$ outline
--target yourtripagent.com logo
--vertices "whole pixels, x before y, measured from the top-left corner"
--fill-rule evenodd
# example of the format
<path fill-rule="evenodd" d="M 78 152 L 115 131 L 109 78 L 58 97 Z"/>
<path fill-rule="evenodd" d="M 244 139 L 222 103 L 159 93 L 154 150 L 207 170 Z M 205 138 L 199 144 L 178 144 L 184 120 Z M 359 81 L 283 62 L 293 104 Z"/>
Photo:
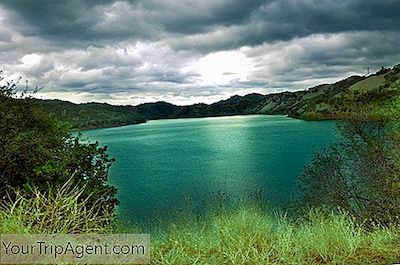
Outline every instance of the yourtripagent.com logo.
<path fill-rule="evenodd" d="M 32 234 L 1 234 L 1 264 L 52 264 L 56 263 L 73 264 L 77 263 L 82 264 L 129 264 L 133 263 L 138 264 L 146 264 L 150 262 L 150 236 L 147 234 L 113 234 L 107 235 L 103 234 L 99 235 L 75 234 L 54 234 L 50 235 Z"/>

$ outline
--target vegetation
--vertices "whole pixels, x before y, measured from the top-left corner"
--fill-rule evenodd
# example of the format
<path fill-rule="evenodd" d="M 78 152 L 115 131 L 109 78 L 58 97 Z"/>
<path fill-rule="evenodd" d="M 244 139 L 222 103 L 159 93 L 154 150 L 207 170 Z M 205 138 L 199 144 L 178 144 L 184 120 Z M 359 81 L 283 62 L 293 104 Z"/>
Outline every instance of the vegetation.
<path fill-rule="evenodd" d="M 398 65 L 390 69 L 384 69 L 379 71 L 375 74 L 367 77 L 360 77 L 354 76 L 331 85 L 322 85 L 308 90 L 312 93 L 307 93 L 290 108 L 289 115 L 295 117 L 312 120 L 331 119 L 341 119 L 346 120 L 353 119 L 362 120 L 367 118 L 362 115 L 368 113 L 368 120 L 380 120 L 385 117 L 380 113 L 372 113 L 373 109 L 379 109 L 386 105 L 387 101 L 400 96 L 400 89 L 399 85 L 400 77 L 400 66 Z"/>
<path fill-rule="evenodd" d="M 236 97 L 211 105 L 198 105 L 194 108 L 173 106 L 166 103 L 156 103 L 166 117 L 177 115 L 204 115 L 212 112 L 214 107 L 219 110 L 215 115 L 244 111 L 253 112 L 261 105 L 264 112 L 287 111 L 302 117 L 340 117 L 350 119 L 339 124 L 338 129 L 344 139 L 317 155 L 301 176 L 304 192 L 305 214 L 289 217 L 258 206 L 244 205 L 234 210 L 229 210 L 222 207 L 208 212 L 205 217 L 188 215 L 159 229 L 152 236 L 152 263 L 157 264 L 388 264 L 400 262 L 400 152 L 400 111 L 399 80 L 400 66 L 392 69 L 382 69 L 369 84 L 368 78 L 353 77 L 332 85 L 324 85 L 305 92 L 287 93 L 267 97 L 255 94 L 242 97 Z M 106 148 L 99 147 L 98 143 L 83 143 L 79 137 L 72 137 L 68 132 L 68 127 L 43 112 L 41 102 L 28 97 L 16 99 L 14 93 L 16 82 L 4 83 L 0 87 L 0 194 L 2 201 L 0 208 L 0 233 L 139 233 L 141 229 L 115 225 L 116 189 L 106 183 L 108 170 L 113 160 L 109 158 Z M 158 118 L 151 104 L 138 106 L 136 111 L 153 118 Z"/>
<path fill-rule="evenodd" d="M 130 106 L 115 106 L 105 103 L 96 103 L 74 104 L 70 102 L 58 100 L 36 100 L 36 103 L 42 107 L 44 111 L 48 112 L 53 117 L 68 124 L 73 130 L 80 130 L 98 128 L 111 127 L 135 124 L 144 123 L 145 119 L 140 115 Z"/>
<path fill-rule="evenodd" d="M 30 233 L 34 234 L 47 233 L 51 234 L 58 233 L 66 234 L 69 233 L 106 233 L 114 217 L 113 211 L 107 212 L 101 211 L 102 206 L 100 200 L 93 204 L 88 202 L 89 197 L 84 195 L 86 187 L 73 186 L 71 177 L 63 186 L 49 189 L 48 191 L 40 191 L 36 188 L 32 189 L 28 197 L 25 192 L 21 193 L 17 192 L 15 200 L 9 198 L 4 200 L 1 205 L 0 218 L 0 233 L 6 233 L 10 234 L 19 233 Z M 92 196 L 96 196 L 93 192 Z"/>
<path fill-rule="evenodd" d="M 246 207 L 234 211 L 211 215 L 204 221 L 173 225 L 161 238 L 157 237 L 152 242 L 152 263 L 157 264 L 295 264 L 391 264 L 400 261 L 400 231 L 398 227 L 384 228 L 374 228 L 367 231 L 356 223 L 351 216 L 345 213 L 332 213 L 316 210 L 309 212 L 304 218 L 293 220 L 281 215 L 271 215 L 257 208 Z"/>
<path fill-rule="evenodd" d="M 368 108 L 359 107 L 358 112 L 354 111 L 349 120 L 339 123 L 337 127 L 342 139 L 337 143 L 315 156 L 311 165 L 307 166 L 301 179 L 303 183 L 305 195 L 305 201 L 314 206 L 327 206 L 333 208 L 339 207 L 351 213 L 360 220 L 367 220 L 385 225 L 393 223 L 400 223 L 400 106 L 399 102 L 400 96 L 392 97 L 384 100 L 384 96 L 380 96 L 373 104 L 369 104 Z M 395 91 L 399 85 L 400 68 L 385 75 L 385 91 L 390 90 Z M 373 95 L 377 96 L 376 91 L 369 90 L 364 93 L 364 99 Z"/>
<path fill-rule="evenodd" d="M 307 166 L 302 177 L 305 196 L 304 201 L 314 206 L 328 206 L 332 208 L 339 207 L 350 212 L 360 220 L 367 220 L 383 224 L 400 223 L 400 158 L 399 154 L 400 146 L 399 121 L 389 122 L 347 121 L 338 126 L 339 131 L 343 137 L 341 141 L 320 153 L 316 154 L 311 165 Z"/>
<path fill-rule="evenodd" d="M 313 210 L 303 217 L 294 220 L 282 215 L 272 213 L 257 207 L 244 206 L 233 211 L 224 210 L 210 213 L 203 219 L 198 219 L 194 216 L 184 217 L 178 223 L 172 223 L 152 235 L 151 248 L 151 264 L 393 264 L 400 261 L 400 227 L 392 226 L 383 228 L 378 226 L 367 229 L 356 222 L 352 216 L 344 212 L 334 213 L 322 210 Z M 103 233 L 140 233 L 140 229 L 123 227 L 104 226 L 104 220 L 109 221 L 106 217 L 99 217 L 93 207 L 88 209 L 78 203 L 79 192 L 62 189 L 54 192 L 55 195 L 36 193 L 35 199 L 21 199 L 5 208 L 9 210 L 0 212 L 0 233 L 69 233 L 73 232 L 86 233 L 98 232 Z"/>
<path fill-rule="evenodd" d="M 8 196 L 15 197 L 15 189 L 25 196 L 33 196 L 30 186 L 34 187 L 41 191 L 48 191 L 54 187 L 62 185 L 72 177 L 72 183 L 78 187 L 85 187 L 81 198 L 86 198 L 91 206 L 98 202 L 105 214 L 110 211 L 117 205 L 115 188 L 107 184 L 108 170 L 113 160 L 109 158 L 105 147 L 99 147 L 98 143 L 83 143 L 79 137 L 72 137 L 68 132 L 68 128 L 42 111 L 30 97 L 15 98 L 15 90 L 17 83 L 11 81 L 0 86 L 0 198 Z"/>

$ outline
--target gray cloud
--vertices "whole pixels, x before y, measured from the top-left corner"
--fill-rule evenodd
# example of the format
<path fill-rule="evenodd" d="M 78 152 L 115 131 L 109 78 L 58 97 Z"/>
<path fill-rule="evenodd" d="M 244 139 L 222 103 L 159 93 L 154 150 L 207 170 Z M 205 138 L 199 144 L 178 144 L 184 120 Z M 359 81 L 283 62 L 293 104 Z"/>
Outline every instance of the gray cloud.
<path fill-rule="evenodd" d="M 381 65 L 389 66 L 400 62 L 400 17 L 397 0 L 339 0 L 335 1 L 321 0 L 227 0 L 179 1 L 157 0 L 138 1 L 92 0 L 43 0 L 39 1 L 21 0 L 1 0 L 0 5 L 0 66 L 11 73 L 21 74 L 32 82 L 46 87 L 44 93 L 69 97 L 74 93 L 83 100 L 94 99 L 120 103 L 135 103 L 166 98 L 179 103 L 203 101 L 209 102 L 235 94 L 254 92 L 268 93 L 285 89 L 298 89 L 323 82 L 335 81 L 350 74 L 363 74 L 367 66 L 377 70 Z M 240 69 L 233 67 L 243 63 Z"/>
<path fill-rule="evenodd" d="M 58 1 L 48 0 L 37 1 L 23 0 L 4 0 L 1 4 L 13 12 L 12 22 L 27 34 L 40 34 L 49 38 L 60 39 L 68 39 L 72 41 L 84 41 L 96 39 L 110 39 L 114 41 L 118 39 L 158 39 L 163 37 L 164 33 L 173 33 L 190 34 L 210 31 L 214 26 L 240 24 L 248 18 L 254 10 L 258 8 L 263 1 L 258 0 L 250 1 L 243 0 L 225 1 L 185 1 L 179 2 L 155 0 L 141 2 L 137 1 L 118 1 L 104 0 L 98 1 L 62 0 Z"/>
<path fill-rule="evenodd" d="M 320 34 L 365 31 L 387 31 L 400 33 L 400 14 L 398 11 L 398 1 L 390 0 L 386 0 L 380 1 L 374 0 L 366 2 L 361 0 L 345 1 L 311 0 L 302 1 L 284 0 L 278 1 L 269 1 L 255 9 L 253 9 L 251 15 L 242 24 L 221 24 L 209 31 L 187 36 L 187 35 L 172 40 L 173 46 L 179 49 L 186 49 L 203 50 L 207 52 L 215 50 L 233 49 L 243 46 L 254 46 L 266 43 L 281 41 L 286 41 L 295 38 L 308 36 L 314 34 Z"/>
<path fill-rule="evenodd" d="M 144 40 L 160 40 L 166 37 L 173 39 L 177 37 L 177 42 L 193 37 L 193 42 L 188 41 L 181 45 L 174 45 L 178 48 L 196 49 L 201 48 L 211 50 L 238 48 L 245 45 L 253 46 L 266 42 L 279 41 L 321 33 L 333 33 L 355 31 L 399 31 L 400 25 L 400 15 L 398 11 L 398 0 L 373 0 L 369 1 L 355 0 L 346 1 L 314 0 L 295 1 L 291 0 L 261 0 L 248 1 L 244 0 L 198 1 L 191 0 L 178 2 L 163 0 L 133 1 L 120 1 L 104 0 L 98 1 L 62 0 L 58 1 L 48 0 L 37 1 L 23 0 L 3 0 L 2 5 L 13 11 L 12 22 L 20 27 L 24 34 L 39 35 L 56 40 L 68 40 L 73 44 L 95 40 L 110 41 L 135 39 Z"/>

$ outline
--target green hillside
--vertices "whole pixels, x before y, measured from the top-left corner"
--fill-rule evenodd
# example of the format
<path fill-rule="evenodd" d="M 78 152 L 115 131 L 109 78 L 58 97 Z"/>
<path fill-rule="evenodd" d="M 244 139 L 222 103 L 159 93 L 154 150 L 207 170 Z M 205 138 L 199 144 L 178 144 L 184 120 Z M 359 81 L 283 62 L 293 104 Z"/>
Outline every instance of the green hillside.
<path fill-rule="evenodd" d="M 58 100 L 35 100 L 43 109 L 57 119 L 67 123 L 71 126 L 72 129 L 89 129 L 119 126 L 142 123 L 146 120 L 140 115 L 130 106 L 115 106 L 104 103 L 95 103 L 75 104 L 70 102 Z"/>
<path fill-rule="evenodd" d="M 258 113 L 267 114 L 283 114 L 298 118 L 312 120 L 335 119 L 345 119 L 351 115 L 353 117 L 358 114 L 361 116 L 368 111 L 370 119 L 378 119 L 383 118 L 381 114 L 371 112 L 376 106 L 381 105 L 400 96 L 400 64 L 391 69 L 383 69 L 375 74 L 367 77 L 353 76 L 333 84 L 324 84 L 311 88 L 306 91 L 294 92 L 292 93 L 288 92 L 270 95 L 258 106 Z"/>
<path fill-rule="evenodd" d="M 259 114 L 276 114 L 287 115 L 291 117 L 310 120 L 345 119 L 356 114 L 362 115 L 368 111 L 370 119 L 381 119 L 384 115 L 380 113 L 373 113 L 372 109 L 400 97 L 400 64 L 390 69 L 383 68 L 375 74 L 368 76 L 353 76 L 332 84 L 322 84 L 303 91 L 286 92 L 264 95 L 254 93 L 243 96 L 236 96 L 211 104 L 197 104 L 185 106 L 178 106 L 165 102 L 146 103 L 136 106 L 115 106 L 104 103 L 97 103 L 75 104 L 69 102 L 57 100 L 36 100 L 40 105 L 53 116 L 62 121 L 69 123 L 73 129 L 85 129 L 117 126 L 142 123 L 147 120 L 164 119 L 210 117 L 236 115 Z"/>

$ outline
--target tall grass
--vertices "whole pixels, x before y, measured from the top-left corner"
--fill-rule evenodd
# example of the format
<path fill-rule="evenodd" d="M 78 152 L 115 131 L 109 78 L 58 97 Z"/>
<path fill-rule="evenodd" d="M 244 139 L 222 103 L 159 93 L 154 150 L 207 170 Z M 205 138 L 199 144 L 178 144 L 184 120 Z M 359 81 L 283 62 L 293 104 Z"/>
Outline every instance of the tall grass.
<path fill-rule="evenodd" d="M 108 225 L 113 219 L 113 213 L 105 214 L 100 215 L 101 205 L 95 204 L 89 208 L 87 206 L 88 197 L 83 198 L 84 187 L 80 188 L 71 184 L 71 179 L 61 187 L 53 189 L 46 192 L 40 192 L 37 188 L 32 188 L 30 194 L 18 192 L 15 193 L 16 200 L 4 200 L 0 205 L 0 221 L 1 219 L 0 230 L 1 233 L 77 233 L 97 233 L 104 232 L 109 229 Z"/>
<path fill-rule="evenodd" d="M 244 207 L 240 209 L 222 214 L 213 214 L 205 220 L 192 223 L 173 225 L 162 235 L 156 235 L 152 237 L 152 263 L 157 264 L 391 264 L 400 262 L 400 227 L 392 227 L 388 228 L 378 227 L 369 231 L 358 225 L 352 217 L 345 213 L 331 213 L 319 210 L 313 210 L 306 217 L 296 220 L 291 220 L 283 215 L 269 215 L 256 208 L 250 207 Z"/>
<path fill-rule="evenodd" d="M 346 213 L 334 213 L 321 210 L 311 210 L 307 215 L 295 220 L 282 214 L 273 213 L 259 207 L 242 206 L 235 210 L 221 209 L 209 212 L 204 218 L 197 218 L 191 215 L 165 225 L 151 234 L 151 264 L 158 264 L 391 264 L 400 263 L 400 226 L 378 227 L 367 230 Z M 33 188 L 32 196 L 27 197 L 20 194 L 14 202 L 3 203 L 0 213 L 0 233 L 122 233 L 141 233 L 136 226 L 132 229 L 125 227 L 114 228 L 110 226 L 114 216 L 111 214 L 107 216 L 99 215 L 98 207 L 86 208 L 85 199 L 81 198 L 83 190 L 66 183 L 63 187 L 43 193 Z"/>

